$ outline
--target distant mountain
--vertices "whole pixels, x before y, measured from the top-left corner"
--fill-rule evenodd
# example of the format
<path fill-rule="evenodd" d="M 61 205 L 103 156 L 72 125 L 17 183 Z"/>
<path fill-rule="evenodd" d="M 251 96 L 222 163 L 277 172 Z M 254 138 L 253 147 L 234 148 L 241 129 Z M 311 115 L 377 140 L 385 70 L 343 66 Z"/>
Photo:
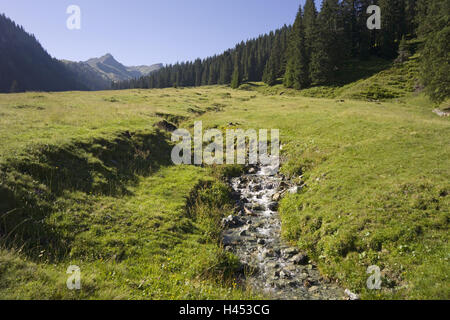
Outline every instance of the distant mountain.
<path fill-rule="evenodd" d="M 116 61 L 110 53 L 102 57 L 91 59 L 85 62 L 75 62 L 64 60 L 58 60 L 50 56 L 33 35 L 28 33 L 20 26 L 4 15 L 0 13 L 0 92 L 47 91 L 92 90 L 103 90 L 111 88 L 111 82 L 127 80 L 147 75 L 162 68 L 162 63 L 149 66 L 137 66 L 127 67 Z"/>
<path fill-rule="evenodd" d="M 20 26 L 19 26 L 3 14 L 0 14 L 0 92 L 42 91 L 88 90 L 88 87 L 78 81 L 72 72 L 66 68 L 64 64 L 49 55 L 34 36 L 28 33 Z"/>
<path fill-rule="evenodd" d="M 162 68 L 163 64 L 156 64 L 149 66 L 133 66 L 129 67 L 125 66 L 119 62 L 110 54 L 107 54 L 99 58 L 93 58 L 83 62 L 74 62 L 63 60 L 67 67 L 77 75 L 77 79 L 86 85 L 92 90 L 102 90 L 110 88 L 111 82 L 115 82 L 133 79 L 148 75 Z"/>

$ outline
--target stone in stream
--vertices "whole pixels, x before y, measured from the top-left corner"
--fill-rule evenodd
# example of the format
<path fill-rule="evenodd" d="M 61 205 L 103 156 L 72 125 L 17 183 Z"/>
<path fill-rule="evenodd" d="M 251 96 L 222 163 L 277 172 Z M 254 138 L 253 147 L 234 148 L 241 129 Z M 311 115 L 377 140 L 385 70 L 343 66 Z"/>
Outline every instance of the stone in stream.
<path fill-rule="evenodd" d="M 308 290 L 310 293 L 315 292 L 319 290 L 319 287 L 317 286 L 313 286 L 308 289 Z"/>
<path fill-rule="evenodd" d="M 282 257 L 286 259 L 288 259 L 294 256 L 299 253 L 297 249 L 295 248 L 287 248 L 283 250 L 282 251 Z"/>
<path fill-rule="evenodd" d="M 266 185 L 265 188 L 265 189 L 270 190 L 274 189 L 274 187 L 275 187 L 273 183 L 270 183 Z"/>
<path fill-rule="evenodd" d="M 234 228 L 242 226 L 244 224 L 239 217 L 231 215 L 222 220 L 222 226 L 225 228 Z"/>
<path fill-rule="evenodd" d="M 269 203 L 267 207 L 268 207 L 268 209 L 274 212 L 278 210 L 278 203 L 276 202 L 272 202 L 270 203 Z"/>
<path fill-rule="evenodd" d="M 256 173 L 256 169 L 253 167 L 249 169 L 248 172 L 250 174 L 255 174 Z"/>
<path fill-rule="evenodd" d="M 256 216 L 256 214 L 246 206 L 244 206 L 244 211 L 246 215 L 252 216 Z"/>
<path fill-rule="evenodd" d="M 267 250 L 266 250 L 262 253 L 262 257 L 265 258 L 271 258 L 275 256 L 275 254 L 273 250 L 271 249 Z"/>
<path fill-rule="evenodd" d="M 261 204 L 257 203 L 253 203 L 252 208 L 253 210 L 258 211 L 264 211 L 265 209 L 265 207 Z"/>
<path fill-rule="evenodd" d="M 250 191 L 255 192 L 261 191 L 262 189 L 261 185 L 259 184 L 254 184 L 256 185 L 252 185 L 249 187 Z"/>
<path fill-rule="evenodd" d="M 294 256 L 290 259 L 290 261 L 297 265 L 304 265 L 308 264 L 309 259 L 307 255 L 305 253 L 301 253 Z"/>
<path fill-rule="evenodd" d="M 306 280 L 308 278 L 308 274 L 306 273 L 300 273 L 302 274 L 298 275 L 299 280 Z"/>
<path fill-rule="evenodd" d="M 279 184 L 279 185 L 277 189 L 278 192 L 282 192 L 289 188 L 289 184 L 283 181 Z"/>
<path fill-rule="evenodd" d="M 275 193 L 272 197 L 272 200 L 276 202 L 278 202 L 281 198 L 281 192 L 279 192 Z"/>
<path fill-rule="evenodd" d="M 249 200 L 245 197 L 241 197 L 240 201 L 242 201 L 240 202 L 244 204 L 249 203 Z"/>
<path fill-rule="evenodd" d="M 257 244 L 261 245 L 265 245 L 266 243 L 267 242 L 263 239 L 258 239 L 257 242 Z"/>

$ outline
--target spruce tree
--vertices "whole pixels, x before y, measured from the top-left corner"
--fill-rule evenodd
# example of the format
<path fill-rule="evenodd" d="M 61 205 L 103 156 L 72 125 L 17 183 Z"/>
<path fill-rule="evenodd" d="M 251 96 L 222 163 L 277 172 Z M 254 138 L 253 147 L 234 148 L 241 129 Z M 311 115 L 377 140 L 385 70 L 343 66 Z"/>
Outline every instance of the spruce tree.
<path fill-rule="evenodd" d="M 300 5 L 291 33 L 288 50 L 288 59 L 284 81 L 284 85 L 289 88 L 301 89 L 306 87 L 310 84 L 308 68 L 308 63 L 305 50 L 305 39 L 303 21 L 303 15 L 301 6 Z"/>
<path fill-rule="evenodd" d="M 275 41 L 271 52 L 270 57 L 265 67 L 264 72 L 262 79 L 265 83 L 271 86 L 275 85 L 280 72 L 281 64 L 281 57 L 280 46 L 281 46 L 279 41 Z"/>
<path fill-rule="evenodd" d="M 315 5 L 314 0 L 306 0 L 304 8 L 303 22 L 305 45 L 305 50 L 308 61 L 311 59 L 313 52 L 312 53 L 314 44 L 317 40 L 318 35 L 317 32 L 317 27 L 316 23 L 317 15 L 317 10 Z"/>
<path fill-rule="evenodd" d="M 336 49 L 337 45 L 336 41 L 338 37 L 338 0 L 323 0 L 322 7 L 316 23 L 317 28 L 315 32 L 315 40 L 312 46 L 312 54 L 309 67 L 311 80 L 313 84 L 324 84 L 332 80 L 334 70 L 337 66 L 339 58 L 339 50 Z"/>
<path fill-rule="evenodd" d="M 240 63 L 240 56 L 237 52 L 235 56 L 234 66 L 234 70 L 232 75 L 231 84 L 231 88 L 235 89 L 239 88 L 239 87 L 241 83 Z"/>
<path fill-rule="evenodd" d="M 421 18 L 418 31 L 420 38 L 424 40 L 423 50 L 421 50 L 421 63 L 420 61 L 421 77 L 426 91 L 433 100 L 437 102 L 441 102 L 450 97 L 450 37 L 450 27 L 449 22 L 450 0 L 421 0 L 419 4 L 422 11 L 419 13 Z"/>

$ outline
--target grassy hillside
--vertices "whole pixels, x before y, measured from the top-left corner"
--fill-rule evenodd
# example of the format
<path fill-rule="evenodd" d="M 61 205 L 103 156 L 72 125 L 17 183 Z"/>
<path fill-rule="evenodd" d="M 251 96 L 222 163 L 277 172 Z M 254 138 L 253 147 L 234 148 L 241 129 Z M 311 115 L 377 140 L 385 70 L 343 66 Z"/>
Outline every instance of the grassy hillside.
<path fill-rule="evenodd" d="M 232 273 L 239 267 L 236 259 L 219 246 L 220 218 L 230 212 L 229 190 L 210 168 L 174 167 L 169 163 L 170 147 L 167 135 L 154 129 L 153 124 L 164 117 L 188 129 L 194 120 L 203 120 L 205 126 L 226 129 L 231 122 L 245 128 L 279 128 L 283 145 L 283 173 L 306 185 L 299 194 L 286 196 L 281 203 L 284 237 L 308 252 L 318 263 L 322 273 L 368 298 L 450 298 L 448 229 L 450 176 L 449 119 L 439 117 L 432 113 L 433 106 L 425 97 L 412 91 L 414 72 L 409 77 L 404 68 L 414 70 L 414 60 L 380 72 L 391 63 L 367 61 L 367 77 L 338 87 L 296 92 L 279 87 L 268 88 L 260 84 L 247 84 L 236 90 L 219 86 L 188 89 L 136 90 L 90 93 L 35 93 L 0 95 L 0 181 L 2 248 L 0 255 L 0 298 L 249 298 L 255 295 L 237 287 Z M 65 289 L 66 269 L 72 263 L 82 268 L 83 289 L 79 294 Z M 377 264 L 383 273 L 383 290 L 374 292 L 366 289 L 366 268 Z M 398 92 L 393 96 L 374 96 L 363 91 L 374 87 L 382 92 Z M 188 210 L 186 204 L 198 203 Z"/>
<path fill-rule="evenodd" d="M 91 93 L 74 92 L 53 94 L 34 93 L 2 95 L 0 99 L 2 144 L 0 148 L 0 210 L 1 214 L 0 298 L 67 299 L 77 298 L 102 299 L 183 299 L 246 298 L 251 294 L 236 288 L 234 273 L 239 266 L 236 259 L 219 246 L 220 219 L 231 212 L 230 190 L 209 169 L 170 166 L 170 136 L 154 129 L 153 124 L 163 118 L 175 121 L 203 112 L 212 104 L 222 102 L 222 90 L 217 90 L 217 95 L 206 99 L 199 93 L 181 91 L 177 93 L 156 91 L 138 91 Z M 83 291 L 68 291 L 65 283 L 67 279 L 66 271 L 69 265 L 77 265 L 81 267 Z M 191 201 L 196 206 L 185 207 L 194 189 L 199 190 Z"/>
<path fill-rule="evenodd" d="M 291 89 L 286 89 L 281 83 L 281 79 L 279 80 L 280 84 L 270 87 L 260 83 L 255 83 L 245 84 L 240 88 L 247 91 L 256 91 L 264 94 L 275 95 L 303 96 L 307 97 L 337 99 L 347 99 L 371 101 L 382 101 L 396 99 L 407 96 L 416 91 L 420 91 L 418 71 L 419 66 L 418 61 L 419 55 L 417 54 L 410 58 L 404 63 L 395 63 L 392 61 L 374 57 L 367 60 L 350 60 L 345 63 L 334 81 L 334 85 L 324 86 L 318 86 L 298 91 Z"/>

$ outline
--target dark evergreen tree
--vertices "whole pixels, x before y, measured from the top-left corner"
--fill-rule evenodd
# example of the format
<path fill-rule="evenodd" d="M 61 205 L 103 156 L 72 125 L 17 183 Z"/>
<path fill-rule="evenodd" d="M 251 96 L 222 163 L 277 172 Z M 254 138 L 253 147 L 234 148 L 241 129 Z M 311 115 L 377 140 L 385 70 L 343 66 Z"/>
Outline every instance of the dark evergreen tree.
<path fill-rule="evenodd" d="M 288 58 L 284 83 L 286 87 L 300 89 L 307 87 L 310 83 L 308 67 L 308 61 L 305 46 L 305 35 L 303 21 L 303 15 L 302 8 L 300 7 L 295 20 L 291 33 L 288 50 Z"/>
<path fill-rule="evenodd" d="M 420 13 L 419 28 L 418 32 L 420 37 L 424 42 L 423 48 L 421 52 L 421 76 L 427 92 L 432 99 L 437 102 L 441 102 L 450 97 L 450 26 L 449 22 L 450 4 L 450 0 L 420 0 L 419 5 Z"/>
<path fill-rule="evenodd" d="M 340 57 L 340 50 L 334 49 L 340 44 L 335 42 L 339 39 L 338 21 L 339 23 L 339 7 L 338 0 L 323 0 L 322 7 L 316 23 L 317 27 L 315 34 L 316 34 L 315 41 L 312 45 L 312 54 L 309 67 L 311 80 L 313 84 L 324 84 L 332 81 L 335 68 L 338 66 Z"/>
<path fill-rule="evenodd" d="M 271 86 L 275 85 L 280 71 L 280 65 L 281 59 L 280 48 L 278 43 L 275 43 L 272 50 L 270 57 L 266 65 L 263 76 L 262 80 L 267 84 Z"/>
<path fill-rule="evenodd" d="M 236 53 L 235 56 L 234 66 L 234 70 L 232 75 L 231 84 L 231 88 L 236 89 L 240 86 L 241 82 L 240 60 L 240 56 L 239 53 Z"/>
<path fill-rule="evenodd" d="M 314 0 L 307 0 L 304 7 L 303 22 L 302 21 L 304 32 L 304 42 L 306 57 L 308 61 L 308 65 L 313 53 L 314 45 L 318 39 L 317 26 L 316 22 L 317 16 L 317 11 Z"/>
<path fill-rule="evenodd" d="M 405 36 L 404 36 L 400 42 L 399 47 L 397 60 L 396 58 L 395 63 L 400 64 L 405 62 L 411 55 L 411 54 L 408 43 L 407 42 Z"/>

